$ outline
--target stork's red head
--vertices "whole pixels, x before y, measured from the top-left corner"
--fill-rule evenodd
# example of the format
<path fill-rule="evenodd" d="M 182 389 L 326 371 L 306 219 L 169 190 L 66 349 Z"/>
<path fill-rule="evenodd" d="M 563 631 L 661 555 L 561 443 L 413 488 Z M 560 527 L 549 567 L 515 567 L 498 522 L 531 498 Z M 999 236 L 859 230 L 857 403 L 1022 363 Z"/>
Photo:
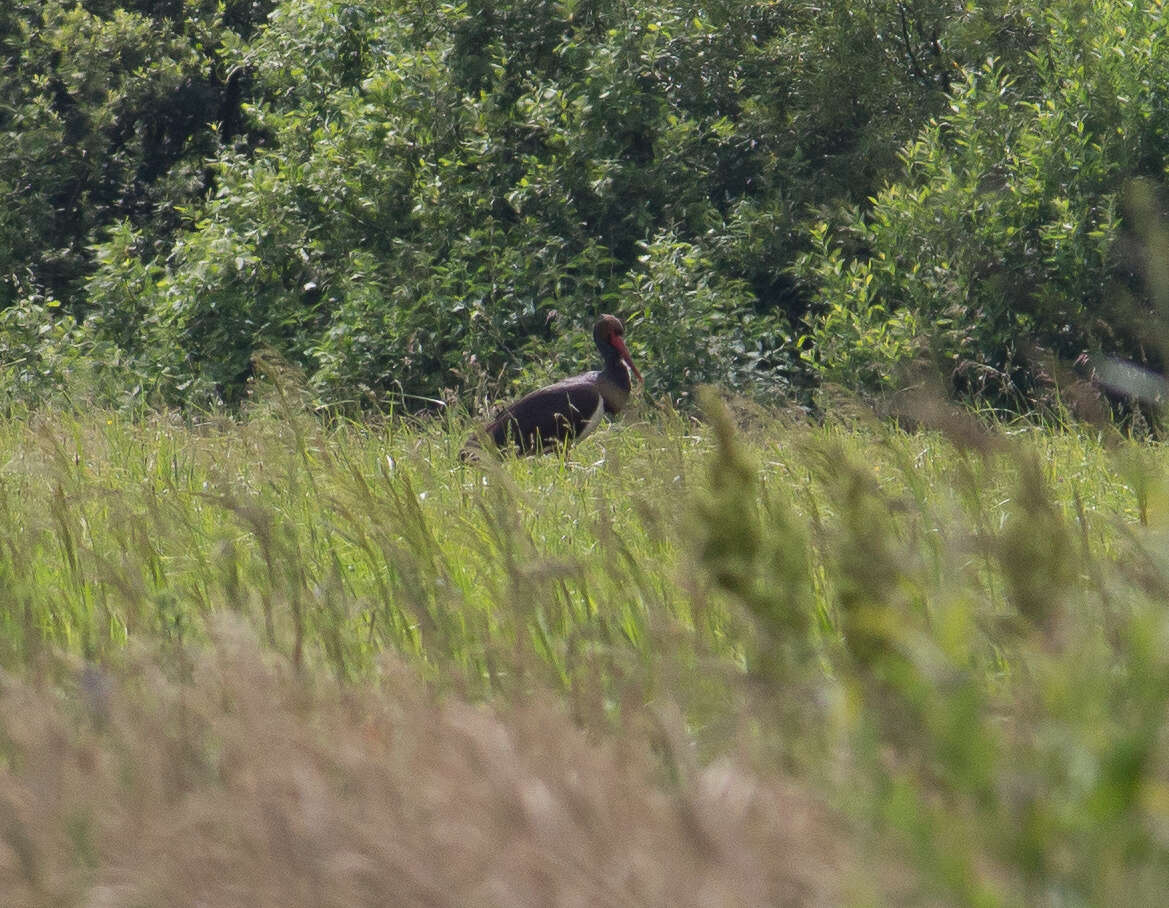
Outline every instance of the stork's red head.
<path fill-rule="evenodd" d="M 631 372 L 640 382 L 644 383 L 642 376 L 633 362 L 623 339 L 624 333 L 624 327 L 620 319 L 612 315 L 604 314 L 598 320 L 594 328 L 594 339 L 603 356 L 606 354 L 606 348 L 610 348 L 616 351 L 620 358 L 629 368 Z"/>

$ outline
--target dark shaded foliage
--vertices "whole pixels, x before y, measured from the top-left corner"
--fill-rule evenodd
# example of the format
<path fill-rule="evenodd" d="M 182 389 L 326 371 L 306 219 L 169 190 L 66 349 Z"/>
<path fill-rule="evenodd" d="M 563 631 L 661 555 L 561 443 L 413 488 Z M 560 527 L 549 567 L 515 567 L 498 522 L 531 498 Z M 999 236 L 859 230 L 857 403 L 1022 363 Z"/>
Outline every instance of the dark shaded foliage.
<path fill-rule="evenodd" d="M 246 130 L 241 108 L 246 74 L 223 64 L 219 52 L 232 26 L 248 34 L 266 14 L 271 3 L 175 4 L 93 2 L 77 5 L 18 2 L 0 18 L 0 136 L 0 183 L 9 202 L 0 226 L 0 306 L 31 290 L 60 299 L 74 316 L 83 317 L 88 308 L 83 282 L 94 266 L 89 247 L 103 239 L 106 228 L 125 218 L 142 230 L 151 249 L 163 250 L 181 224 L 174 208 L 198 203 L 209 187 L 211 173 L 204 163 Z"/>

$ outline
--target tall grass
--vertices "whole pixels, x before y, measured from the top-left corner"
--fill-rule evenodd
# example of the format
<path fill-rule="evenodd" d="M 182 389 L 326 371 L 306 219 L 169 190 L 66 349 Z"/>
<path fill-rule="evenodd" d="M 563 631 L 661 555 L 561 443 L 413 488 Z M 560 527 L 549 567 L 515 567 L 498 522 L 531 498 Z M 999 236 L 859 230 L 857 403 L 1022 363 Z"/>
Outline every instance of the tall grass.
<path fill-rule="evenodd" d="M 822 425 L 709 400 L 703 421 L 661 409 L 599 433 L 564 456 L 467 466 L 457 458 L 466 428 L 459 420 L 373 424 L 321 421 L 280 393 L 239 421 L 64 412 L 0 422 L 0 507 L 8 531 L 0 548 L 0 659 L 12 675 L 3 692 L 1 878 L 33 904 L 61 898 L 151 904 L 203 871 L 173 857 L 217 830 L 252 854 L 279 841 L 332 862 L 308 883 L 273 851 L 248 874 L 231 859 L 206 872 L 287 905 L 333 890 L 338 904 L 378 900 L 344 888 L 338 866 L 392 868 L 428 881 L 402 897 L 512 903 L 556 893 L 619 903 L 703 901 L 697 881 L 672 889 L 640 864 L 621 878 L 603 841 L 626 826 L 649 862 L 699 848 L 712 887 L 735 867 L 754 888 L 708 891 L 747 902 L 915 899 L 981 904 L 1157 902 L 1169 891 L 1169 748 L 1162 728 L 1169 700 L 1166 453 L 1159 447 L 1077 427 L 981 426 L 949 413 L 934 431 L 907 431 L 857 418 Z M 144 817 L 196 792 L 206 811 L 166 838 L 166 862 L 137 889 L 118 875 L 129 827 L 107 817 L 116 791 L 136 793 Z M 483 844 L 546 791 L 557 810 L 585 810 L 548 838 L 518 820 L 526 856 L 544 857 L 542 890 L 502 851 Z M 42 818 L 21 807 L 52 743 L 60 759 L 122 766 L 62 795 Z M 430 768 L 417 791 L 379 761 L 400 759 L 362 731 L 400 698 L 413 704 L 394 741 L 418 738 Z M 425 798 L 446 784 L 499 827 L 461 826 Z M 513 735 L 523 768 L 507 778 L 466 739 Z M 669 809 L 591 826 L 588 811 L 663 798 Z M 236 812 L 232 794 L 256 773 L 284 806 L 256 802 Z M 392 853 L 371 844 L 367 821 L 429 844 Z M 132 729 L 138 725 L 188 750 L 139 753 Z M 714 839 L 692 817 L 709 785 L 721 792 L 708 822 L 723 824 Z M 350 783 L 385 803 L 346 821 Z M 243 634 L 247 656 L 219 673 L 225 645 Z M 25 702 L 58 731 L 20 731 Z M 273 725 L 255 738 L 271 757 L 246 754 L 247 723 Z M 206 889 L 211 902 L 235 903 L 222 889 Z M 531 702 L 560 704 L 532 720 Z M 324 845 L 339 822 L 344 848 Z M 594 769 L 560 771 L 578 758 Z"/>
<path fill-rule="evenodd" d="M 341 906 L 427 905 L 836 904 L 841 892 L 842 838 L 822 806 L 792 784 L 748 774 L 725 761 L 700 770 L 683 792 L 662 790 L 650 751 L 640 742 L 588 739 L 557 703 L 545 696 L 494 710 L 428 694 L 416 673 L 390 656 L 382 660 L 376 681 L 358 686 L 288 677 L 288 663 L 265 659 L 252 634 L 224 617 L 211 621 L 212 640 L 181 683 L 168 676 L 166 654 L 140 650 L 116 674 L 81 668 L 63 694 L 7 679 L 0 700 L 5 766 L 0 771 L 0 888 L 5 906 L 80 905 Z"/>
<path fill-rule="evenodd" d="M 520 683 L 523 673 L 536 671 L 540 681 L 568 682 L 568 663 L 600 647 L 640 653 L 658 618 L 688 622 L 689 600 L 664 565 L 676 562 L 689 450 L 698 438 L 619 439 L 611 434 L 581 458 L 526 460 L 480 470 L 457 461 L 460 436 L 439 423 L 415 428 L 348 424 L 325 428 L 306 416 L 281 409 L 238 423 L 126 422 L 115 416 L 58 418 L 4 425 L 0 456 L 6 463 L 0 501 L 12 529 L 2 561 L 8 599 L 5 662 L 22 662 L 47 643 L 99 660 L 115 659 L 129 638 L 158 636 L 179 643 L 204 636 L 207 616 L 226 609 L 253 620 L 266 644 L 298 667 L 326 667 L 345 679 L 365 675 L 388 646 L 417 658 L 439 683 L 458 683 L 478 694 Z"/>

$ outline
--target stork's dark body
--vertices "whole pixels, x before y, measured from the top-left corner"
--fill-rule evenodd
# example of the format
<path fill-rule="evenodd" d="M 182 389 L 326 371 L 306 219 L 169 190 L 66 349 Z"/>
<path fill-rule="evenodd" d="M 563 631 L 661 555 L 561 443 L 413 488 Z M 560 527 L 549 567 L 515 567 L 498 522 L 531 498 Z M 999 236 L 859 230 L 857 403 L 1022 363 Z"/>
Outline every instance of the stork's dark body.
<path fill-rule="evenodd" d="M 622 339 L 625 331 L 619 319 L 606 314 L 598 320 L 594 329 L 594 338 L 603 361 L 602 369 L 579 374 L 533 392 L 506 407 L 499 416 L 482 430 L 482 435 L 501 450 L 510 448 L 524 454 L 552 450 L 559 445 L 581 439 L 594 429 L 603 415 L 619 413 L 627 404 L 632 390 L 631 372 L 638 375 Z M 472 438 L 464 452 L 472 455 L 480 440 Z"/>

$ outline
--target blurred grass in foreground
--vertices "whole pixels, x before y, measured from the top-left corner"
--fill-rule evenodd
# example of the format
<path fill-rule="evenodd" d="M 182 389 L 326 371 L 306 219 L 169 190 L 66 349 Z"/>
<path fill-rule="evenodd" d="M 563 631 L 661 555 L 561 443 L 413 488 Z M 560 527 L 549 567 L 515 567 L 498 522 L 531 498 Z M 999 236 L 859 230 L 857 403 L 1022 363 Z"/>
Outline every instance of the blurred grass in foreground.
<path fill-rule="evenodd" d="M 0 887 L 19 904 L 163 904 L 185 891 L 219 904 L 500 903 L 578 896 L 591 904 L 928 900 L 974 904 L 1159 902 L 1169 891 L 1169 744 L 1163 729 L 1169 697 L 1169 500 L 1164 449 L 1070 427 L 995 426 L 989 433 L 956 416 L 938 432 L 906 432 L 856 419 L 815 427 L 775 414 L 708 402 L 705 422 L 663 411 L 598 433 L 568 455 L 469 467 L 458 461 L 462 424 L 323 425 L 282 397 L 239 422 L 57 413 L 0 422 L 0 665 Z M 689 848 L 704 856 L 694 877 L 675 869 Z"/>

